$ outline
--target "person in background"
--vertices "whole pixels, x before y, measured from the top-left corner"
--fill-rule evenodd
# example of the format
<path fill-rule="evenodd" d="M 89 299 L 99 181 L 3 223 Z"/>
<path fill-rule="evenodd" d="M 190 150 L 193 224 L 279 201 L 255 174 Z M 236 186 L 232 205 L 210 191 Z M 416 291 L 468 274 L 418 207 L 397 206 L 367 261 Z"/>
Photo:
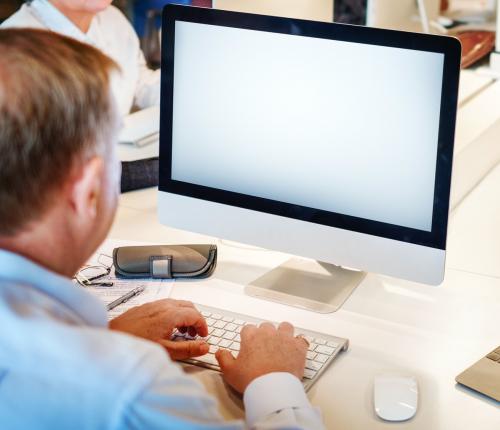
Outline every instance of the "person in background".
<path fill-rule="evenodd" d="M 160 71 L 153 71 L 148 68 L 139 44 L 139 40 L 133 28 L 127 19 L 118 9 L 111 5 L 112 0 L 29 0 L 14 14 L 2 24 L 0 28 L 25 27 L 44 29 L 50 30 L 89 44 L 99 49 L 113 60 L 120 66 L 121 72 L 114 75 L 112 82 L 112 90 L 118 104 L 118 108 L 121 115 L 127 115 L 133 106 L 140 109 L 159 104 L 160 96 Z"/>
<path fill-rule="evenodd" d="M 0 28 L 25 27 L 50 30 L 94 46 L 111 58 L 119 65 L 120 71 L 113 75 L 111 83 L 112 90 L 116 99 L 119 113 L 123 116 L 129 114 L 132 108 L 143 109 L 160 103 L 160 70 L 154 71 L 148 68 L 137 36 L 132 26 L 123 14 L 111 4 L 112 0 L 28 0 L 21 8 L 2 24 Z M 122 162 L 121 191 L 128 191 L 158 185 L 158 157 Z"/>
<path fill-rule="evenodd" d="M 185 374 L 180 366 L 170 360 L 203 355 L 209 350 L 204 340 L 173 342 L 170 338 L 176 328 L 205 338 L 209 331 L 203 317 L 190 302 L 165 299 L 133 308 L 108 323 L 104 304 L 70 279 L 95 251 L 107 235 L 116 210 L 118 195 L 119 164 L 116 155 L 116 140 L 120 119 L 110 88 L 110 74 L 116 70 L 116 63 L 91 46 L 49 31 L 26 29 L 0 29 L 0 277 L 0 427 L 8 430 L 103 429 L 170 429 L 239 430 L 245 427 L 252 429 L 323 429 L 320 412 L 311 406 L 301 384 L 308 346 L 307 339 L 295 337 L 290 323 L 247 325 L 241 331 L 241 350 L 236 358 L 226 349 L 215 353 L 225 381 L 243 396 L 247 421 L 224 421 L 217 409 L 217 403 L 194 378 Z"/>

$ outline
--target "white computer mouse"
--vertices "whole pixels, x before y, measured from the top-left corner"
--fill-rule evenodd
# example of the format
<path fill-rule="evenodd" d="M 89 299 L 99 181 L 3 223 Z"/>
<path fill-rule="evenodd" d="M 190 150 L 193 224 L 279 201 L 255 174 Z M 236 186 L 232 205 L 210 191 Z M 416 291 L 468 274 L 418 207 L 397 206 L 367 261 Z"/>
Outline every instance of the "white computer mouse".
<path fill-rule="evenodd" d="M 410 419 L 415 415 L 418 405 L 418 389 L 417 380 L 411 376 L 389 375 L 380 375 L 374 378 L 374 407 L 377 415 L 381 418 L 388 421 L 402 421 Z"/>

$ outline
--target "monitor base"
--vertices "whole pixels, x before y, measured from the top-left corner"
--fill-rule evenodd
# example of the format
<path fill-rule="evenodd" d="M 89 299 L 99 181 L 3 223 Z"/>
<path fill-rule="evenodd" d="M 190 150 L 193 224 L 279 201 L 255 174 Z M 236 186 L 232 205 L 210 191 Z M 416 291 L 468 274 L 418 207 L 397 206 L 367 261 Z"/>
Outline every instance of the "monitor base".
<path fill-rule="evenodd" d="M 330 264 L 299 258 L 293 258 L 263 275 L 245 287 L 245 293 L 252 296 L 293 306 L 321 313 L 330 313 L 338 310 L 364 278 L 367 273 L 347 269 Z"/>

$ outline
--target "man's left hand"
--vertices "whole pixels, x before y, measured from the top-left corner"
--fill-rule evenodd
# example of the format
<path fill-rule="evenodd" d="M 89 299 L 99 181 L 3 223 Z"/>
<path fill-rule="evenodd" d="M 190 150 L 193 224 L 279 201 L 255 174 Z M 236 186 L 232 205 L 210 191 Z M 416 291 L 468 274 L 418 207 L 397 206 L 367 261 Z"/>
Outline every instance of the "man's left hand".
<path fill-rule="evenodd" d="M 159 343 L 165 348 L 173 360 L 179 360 L 203 355 L 208 352 L 209 346 L 205 341 L 195 340 L 176 342 L 172 341 L 171 337 L 175 329 L 188 334 L 193 337 L 197 335 L 204 337 L 208 335 L 208 329 L 204 318 L 196 309 L 192 302 L 170 299 L 163 299 L 132 308 L 109 322 L 110 329 L 124 332 Z"/>

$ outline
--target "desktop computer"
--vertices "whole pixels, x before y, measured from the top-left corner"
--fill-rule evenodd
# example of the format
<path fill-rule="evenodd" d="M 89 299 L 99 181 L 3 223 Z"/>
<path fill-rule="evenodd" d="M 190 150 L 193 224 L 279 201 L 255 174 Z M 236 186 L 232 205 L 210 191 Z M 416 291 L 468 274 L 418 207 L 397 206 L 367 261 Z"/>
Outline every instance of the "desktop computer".
<path fill-rule="evenodd" d="M 446 242 L 461 45 L 454 38 L 197 8 L 166 6 L 163 17 L 162 74 L 160 136 L 159 220 L 162 224 L 293 254 L 302 258 L 289 261 L 247 286 L 246 293 L 322 312 L 336 311 L 368 271 L 429 284 L 439 284 L 444 276 Z"/>
<path fill-rule="evenodd" d="M 167 6 L 163 12 L 161 105 L 160 109 L 159 220 L 166 225 L 298 255 L 246 286 L 245 293 L 324 313 L 337 310 L 369 271 L 436 285 L 443 279 L 461 46 L 454 38 L 416 34 L 345 25 L 179 6 Z M 258 318 L 198 305 L 209 326 L 209 353 L 187 362 L 220 371 L 215 355 L 218 348 L 226 348 L 236 356 L 240 349 L 240 331 L 245 324 L 262 322 Z M 307 391 L 338 355 L 349 347 L 347 338 L 295 328 L 309 343 L 302 383 Z M 185 341 L 186 333 L 175 333 L 174 340 Z"/>

